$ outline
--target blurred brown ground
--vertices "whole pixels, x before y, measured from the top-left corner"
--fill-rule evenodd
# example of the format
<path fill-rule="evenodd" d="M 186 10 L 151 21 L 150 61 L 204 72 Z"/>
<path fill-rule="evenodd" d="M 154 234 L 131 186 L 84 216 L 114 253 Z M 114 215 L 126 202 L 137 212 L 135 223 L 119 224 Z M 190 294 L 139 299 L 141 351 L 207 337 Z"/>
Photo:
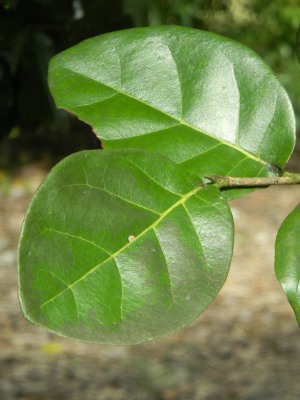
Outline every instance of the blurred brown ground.
<path fill-rule="evenodd" d="M 236 237 L 233 263 L 228 279 L 220 294 L 204 313 L 190 326 L 170 336 L 141 345 L 129 347 L 117 347 L 82 344 L 58 337 L 32 325 L 23 318 L 18 304 L 17 291 L 16 253 L 22 220 L 34 191 L 47 172 L 41 165 L 36 164 L 22 169 L 10 179 L 5 171 L 1 171 L 0 214 L 0 400 L 128 400 L 228 400 L 232 399 L 253 400 L 300 400 L 300 333 L 292 311 L 274 275 L 274 244 L 277 230 L 285 217 L 300 200 L 300 187 L 275 187 L 257 191 L 248 196 L 231 202 L 236 226 Z M 292 160 L 293 169 L 298 168 L 299 158 Z"/>

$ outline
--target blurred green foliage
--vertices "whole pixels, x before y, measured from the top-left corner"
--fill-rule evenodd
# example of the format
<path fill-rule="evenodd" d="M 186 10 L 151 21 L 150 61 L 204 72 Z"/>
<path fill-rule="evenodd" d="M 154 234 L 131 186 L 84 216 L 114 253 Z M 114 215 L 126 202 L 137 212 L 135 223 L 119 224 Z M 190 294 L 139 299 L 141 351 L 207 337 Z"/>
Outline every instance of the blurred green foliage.
<path fill-rule="evenodd" d="M 82 148 L 99 147 L 99 143 L 89 129 L 78 121 L 68 118 L 64 112 L 56 110 L 47 85 L 47 67 L 50 57 L 56 53 L 86 38 L 107 32 L 137 26 L 149 26 L 165 24 L 175 24 L 189 26 L 216 32 L 244 43 L 259 53 L 275 72 L 288 92 L 300 124 L 300 67 L 297 61 L 300 45 L 300 34 L 297 34 L 300 18 L 300 0 L 113 0 L 0 0 L 0 166 L 16 160 L 17 154 L 21 163 L 39 155 L 45 150 L 60 157 Z"/>

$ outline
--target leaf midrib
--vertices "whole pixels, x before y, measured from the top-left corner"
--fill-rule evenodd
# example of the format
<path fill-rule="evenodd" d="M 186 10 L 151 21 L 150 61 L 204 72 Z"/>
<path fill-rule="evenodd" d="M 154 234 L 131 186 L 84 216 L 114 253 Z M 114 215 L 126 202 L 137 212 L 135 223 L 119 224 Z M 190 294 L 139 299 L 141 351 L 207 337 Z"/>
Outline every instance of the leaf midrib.
<path fill-rule="evenodd" d="M 202 187 L 196 187 L 185 195 L 181 196 L 181 199 L 175 203 L 163 213 L 161 215 L 156 221 L 138 235 L 136 237 L 134 241 L 128 243 L 121 248 L 99 264 L 98 264 L 87 272 L 80 278 L 75 281 L 71 284 L 67 285 L 67 287 L 61 291 L 56 295 L 50 299 L 49 299 L 40 306 L 40 309 L 44 308 L 47 304 L 53 301 L 60 296 L 65 292 L 70 289 L 71 290 L 77 284 L 83 280 L 88 276 L 100 268 L 104 264 L 115 258 L 119 254 L 121 253 L 134 242 L 156 226 L 173 210 L 178 206 L 186 202 L 191 196 L 195 195 L 198 191 L 202 189 Z"/>
<path fill-rule="evenodd" d="M 132 95 L 105 83 L 101 81 L 85 75 L 82 73 L 71 69 L 66 67 L 59 67 L 54 68 L 53 70 L 61 68 L 62 69 L 78 75 L 97 83 L 98 83 L 116 92 L 116 94 L 120 94 L 125 96 L 144 105 L 145 106 L 157 111 L 174 120 L 178 124 L 174 127 L 182 125 L 218 141 L 226 146 L 233 148 L 237 151 L 258 162 L 264 165 L 268 165 L 269 163 L 242 148 L 238 146 L 220 139 L 220 138 L 212 135 L 207 132 L 205 132 L 190 124 L 181 118 L 177 118 L 172 115 L 167 113 L 152 105 L 147 103 L 141 99 L 133 97 Z M 102 103 L 106 98 L 103 100 L 98 102 L 94 102 L 86 105 L 71 107 L 75 110 L 79 108 L 86 107 L 93 104 L 98 103 Z M 98 134 L 101 139 L 101 136 L 96 127 L 93 127 Z M 102 139 L 108 142 L 114 139 Z M 63 107 L 59 105 L 59 107 L 68 110 L 68 109 Z"/>

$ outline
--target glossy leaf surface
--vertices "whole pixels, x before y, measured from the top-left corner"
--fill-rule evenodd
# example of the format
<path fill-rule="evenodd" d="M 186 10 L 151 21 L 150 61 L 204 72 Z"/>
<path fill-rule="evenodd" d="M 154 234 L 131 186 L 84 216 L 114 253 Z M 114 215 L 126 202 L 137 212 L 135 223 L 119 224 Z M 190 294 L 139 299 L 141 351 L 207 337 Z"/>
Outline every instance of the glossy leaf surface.
<path fill-rule="evenodd" d="M 75 154 L 65 159 L 53 169 L 38 190 L 31 204 L 24 223 L 19 248 L 19 266 L 20 300 L 24 314 L 32 322 L 67 337 L 90 342 L 121 344 L 136 343 L 158 337 L 181 328 L 195 319 L 207 306 L 220 290 L 227 275 L 232 253 L 233 227 L 231 213 L 226 202 L 215 187 L 202 187 L 198 177 L 184 174 L 180 167 L 167 158 L 139 150 L 110 150 L 104 151 L 86 151 Z"/>
<path fill-rule="evenodd" d="M 285 165 L 293 149 L 295 137 L 295 125 L 293 112 L 286 93 L 270 70 L 256 54 L 247 48 L 233 41 L 218 35 L 189 28 L 170 26 L 141 28 L 107 34 L 85 41 L 55 57 L 50 64 L 49 84 L 57 105 L 70 111 L 91 125 L 102 141 L 105 148 L 143 148 L 155 150 L 167 155 L 178 164 L 199 175 L 266 176 L 272 175 Z"/>
<path fill-rule="evenodd" d="M 276 242 L 275 267 L 276 275 L 294 311 L 299 327 L 300 325 L 300 260 L 300 203 L 288 216 L 280 227 L 277 237 Z"/>

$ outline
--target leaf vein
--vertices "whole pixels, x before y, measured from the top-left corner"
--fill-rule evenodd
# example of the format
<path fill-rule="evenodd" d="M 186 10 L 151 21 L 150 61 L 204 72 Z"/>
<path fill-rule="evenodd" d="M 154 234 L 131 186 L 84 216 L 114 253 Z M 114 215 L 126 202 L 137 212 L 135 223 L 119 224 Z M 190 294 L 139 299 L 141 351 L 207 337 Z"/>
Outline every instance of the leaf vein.
<path fill-rule="evenodd" d="M 229 176 L 233 171 L 245 161 L 249 158 L 245 156 L 245 157 L 240 160 L 240 161 L 236 163 L 234 167 L 230 168 L 232 169 L 230 170 L 225 174 Z"/>
<path fill-rule="evenodd" d="M 46 228 L 40 233 L 42 234 L 47 231 L 49 231 L 63 235 L 64 235 L 81 240 L 86 242 L 98 248 L 104 252 L 109 255 L 111 255 L 111 253 L 110 253 L 102 247 L 91 241 L 80 236 L 72 234 L 68 232 L 65 232 L 61 231 L 51 228 Z"/>
<path fill-rule="evenodd" d="M 107 193 L 114 197 L 118 198 L 123 201 L 128 203 L 136 207 L 141 208 L 152 213 L 159 215 L 161 215 L 160 213 L 149 208 L 135 203 L 114 193 L 111 192 L 106 189 L 88 184 L 84 184 L 80 183 L 81 184 L 70 184 L 66 185 L 67 187 L 80 186 L 85 186 L 92 189 L 99 190 L 103 192 Z"/>
<path fill-rule="evenodd" d="M 196 233 L 197 239 L 200 246 L 201 251 L 203 255 L 206 266 L 206 267 L 210 267 L 209 266 L 204 250 L 201 242 L 197 231 L 191 216 L 185 204 L 183 204 L 183 208 L 185 211 L 192 225 L 194 230 Z"/>
<path fill-rule="evenodd" d="M 63 283 L 66 287 L 61 293 L 65 292 L 68 289 L 70 289 L 73 297 L 76 309 L 76 315 L 78 319 L 79 317 L 79 311 L 77 301 L 72 287 L 68 284 L 62 279 L 53 273 L 52 271 L 44 269 L 41 269 L 41 271 L 43 271 L 53 276 L 58 280 Z M 48 300 L 40 307 L 41 309 L 47 304 L 48 304 L 53 301 L 54 298 Z M 56 306 L 54 307 L 58 310 L 60 309 Z M 60 310 L 59 313 L 60 314 L 61 314 Z M 56 296 L 55 297 L 56 299 Z"/>
<path fill-rule="evenodd" d="M 220 50 L 221 52 L 228 61 L 231 67 L 232 73 L 233 78 L 235 83 L 238 95 L 238 116 L 236 129 L 235 136 L 235 143 L 239 143 L 239 139 L 240 131 L 239 127 L 240 125 L 240 110 L 241 106 L 240 97 L 240 93 L 238 85 L 238 81 L 237 81 L 235 72 L 233 64 L 226 54 L 225 55 L 224 51 Z"/>
<path fill-rule="evenodd" d="M 153 231 L 158 242 L 159 246 L 160 249 L 163 256 L 167 271 L 168 279 L 170 290 L 171 295 L 172 299 L 172 304 L 171 306 L 175 303 L 174 296 L 173 288 L 171 279 L 170 274 L 170 269 L 165 255 L 161 244 L 156 231 L 154 227 L 153 230 Z"/>
<path fill-rule="evenodd" d="M 208 153 L 213 150 L 221 146 L 223 146 L 223 143 L 218 143 L 218 144 L 198 154 L 189 158 L 185 159 L 177 164 L 183 164 L 189 161 L 198 157 L 202 157 L 204 154 Z"/>
<path fill-rule="evenodd" d="M 224 144 L 229 147 L 231 147 L 242 153 L 246 155 L 250 158 L 262 164 L 266 163 L 265 161 L 244 149 L 234 144 L 224 141 L 219 138 L 217 138 L 211 134 L 207 132 L 201 131 L 196 127 L 177 117 L 177 118 L 173 115 L 167 113 L 167 112 L 163 111 L 156 107 L 147 103 L 140 98 L 136 98 L 127 93 L 99 80 L 93 78 L 89 78 L 96 82 L 101 84 L 109 88 L 118 92 L 126 97 L 130 98 L 135 101 L 141 103 L 147 107 L 155 110 L 161 113 L 177 122 L 205 135 L 219 141 L 220 143 Z M 80 76 L 87 77 L 83 73 L 73 70 L 70 68 L 64 67 L 64 69 L 76 74 Z M 97 130 L 97 128 L 94 129 Z"/>
<path fill-rule="evenodd" d="M 180 94 L 180 120 L 182 120 L 183 116 L 183 98 L 182 85 L 181 81 L 178 67 L 177 62 L 170 48 L 162 42 L 161 42 L 168 50 L 170 52 L 172 59 L 174 63 L 177 76 L 179 86 Z"/>
<path fill-rule="evenodd" d="M 273 112 L 271 117 L 266 128 L 262 138 L 259 144 L 257 151 L 258 156 L 260 157 L 261 151 L 261 147 L 262 149 L 263 144 L 267 137 L 268 130 L 274 118 L 276 110 L 278 98 L 278 95 L 276 91 L 276 95 Z"/>
<path fill-rule="evenodd" d="M 157 184 L 161 187 L 162 187 L 167 191 L 178 196 L 182 197 L 183 196 L 179 193 L 172 191 L 164 186 L 163 186 L 151 176 L 142 168 L 137 164 L 131 160 L 127 160 L 133 165 L 136 166 L 138 170 L 139 170 L 151 180 Z"/>
<path fill-rule="evenodd" d="M 133 242 L 128 242 L 127 244 L 113 254 L 112 254 L 105 260 L 95 266 L 88 271 L 86 273 L 76 280 L 65 289 L 60 292 L 52 298 L 42 304 L 39 308 L 42 308 L 51 301 L 53 301 L 61 295 L 67 290 L 70 289 L 94 272 L 107 262 L 115 258 L 119 254 L 126 250 Z M 159 218 L 138 235 L 135 239 L 134 242 L 144 235 L 149 231 L 154 228 L 173 210 L 177 207 L 185 202 L 189 198 L 197 193 L 203 187 L 197 187 L 189 192 L 174 204 L 162 214 L 161 214 Z"/>

